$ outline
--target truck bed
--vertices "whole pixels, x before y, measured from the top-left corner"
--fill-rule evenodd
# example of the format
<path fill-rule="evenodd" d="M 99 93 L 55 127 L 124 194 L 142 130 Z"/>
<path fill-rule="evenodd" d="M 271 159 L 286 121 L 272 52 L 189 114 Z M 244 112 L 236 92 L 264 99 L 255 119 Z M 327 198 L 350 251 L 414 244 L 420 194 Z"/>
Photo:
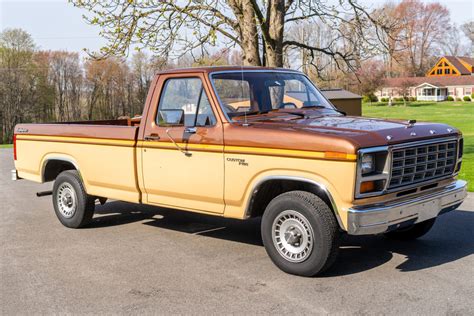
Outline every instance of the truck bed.
<path fill-rule="evenodd" d="M 44 124 L 19 124 L 15 130 L 16 154 L 16 165 L 19 177 L 42 183 L 49 180 L 45 178 L 45 171 L 55 167 L 55 160 L 67 161 L 79 171 L 83 179 L 88 194 L 135 202 L 140 201 L 140 192 L 137 181 L 136 150 L 136 143 L 139 127 L 129 119 L 118 119 L 120 120 L 97 121 L 87 121 L 70 123 Z"/>

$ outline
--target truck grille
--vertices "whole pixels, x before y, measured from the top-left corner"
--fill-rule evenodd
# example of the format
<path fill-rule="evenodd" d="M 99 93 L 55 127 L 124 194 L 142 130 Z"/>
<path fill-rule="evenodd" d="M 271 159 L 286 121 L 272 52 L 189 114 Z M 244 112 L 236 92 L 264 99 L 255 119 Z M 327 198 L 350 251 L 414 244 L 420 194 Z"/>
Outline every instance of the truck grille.
<path fill-rule="evenodd" d="M 398 188 L 404 186 L 444 177 L 454 172 L 456 162 L 457 144 L 456 140 L 443 142 L 420 145 L 397 149 L 393 149 L 392 154 L 392 162 L 391 175 L 388 189 Z"/>

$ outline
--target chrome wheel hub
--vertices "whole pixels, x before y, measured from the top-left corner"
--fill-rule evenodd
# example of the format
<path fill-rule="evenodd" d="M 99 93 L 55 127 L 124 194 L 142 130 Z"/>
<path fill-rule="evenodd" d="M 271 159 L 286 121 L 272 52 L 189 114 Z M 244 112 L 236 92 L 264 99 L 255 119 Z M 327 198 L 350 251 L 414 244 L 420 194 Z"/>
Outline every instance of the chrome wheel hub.
<path fill-rule="evenodd" d="M 70 218 L 73 217 L 76 211 L 77 203 L 77 197 L 74 189 L 71 184 L 66 182 L 61 184 L 58 188 L 57 199 L 57 203 L 58 209 L 62 216 L 66 218 Z"/>
<path fill-rule="evenodd" d="M 301 262 L 307 259 L 310 255 L 313 249 L 314 237 L 313 231 L 307 219 L 301 213 L 291 210 L 286 210 L 280 214 L 274 221 L 272 227 L 272 237 L 274 245 L 282 257 L 291 262 Z"/>

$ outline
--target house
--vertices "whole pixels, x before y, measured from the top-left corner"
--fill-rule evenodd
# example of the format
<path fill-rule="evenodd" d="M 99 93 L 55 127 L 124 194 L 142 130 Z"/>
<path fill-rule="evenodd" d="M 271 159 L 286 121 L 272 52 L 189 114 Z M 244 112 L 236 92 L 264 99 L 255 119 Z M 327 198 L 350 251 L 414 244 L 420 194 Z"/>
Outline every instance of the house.
<path fill-rule="evenodd" d="M 427 77 L 438 76 L 469 76 L 474 75 L 474 58 L 469 57 L 442 56 L 437 62 L 426 74 Z"/>
<path fill-rule="evenodd" d="M 442 56 L 428 72 L 425 77 L 410 77 L 388 78 L 384 80 L 383 87 L 378 90 L 375 94 L 379 99 L 384 98 L 393 98 L 410 97 L 415 98 L 420 101 L 444 101 L 450 96 L 454 99 L 462 99 L 466 96 L 471 96 L 474 91 L 474 58 L 466 57 Z"/>

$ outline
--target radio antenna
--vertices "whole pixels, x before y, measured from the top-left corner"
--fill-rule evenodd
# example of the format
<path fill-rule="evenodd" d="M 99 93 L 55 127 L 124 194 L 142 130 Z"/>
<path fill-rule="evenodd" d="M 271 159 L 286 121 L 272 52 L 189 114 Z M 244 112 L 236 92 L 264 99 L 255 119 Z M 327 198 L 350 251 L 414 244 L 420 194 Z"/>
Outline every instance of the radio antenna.
<path fill-rule="evenodd" d="M 241 100 L 244 100 L 244 90 L 243 86 L 244 78 L 243 68 L 243 64 L 241 62 L 241 84 L 240 82 L 241 88 Z M 249 126 L 247 119 L 247 113 L 251 106 L 251 101 L 249 97 L 249 106 L 248 110 L 245 110 L 244 113 L 244 122 L 243 126 Z"/>

